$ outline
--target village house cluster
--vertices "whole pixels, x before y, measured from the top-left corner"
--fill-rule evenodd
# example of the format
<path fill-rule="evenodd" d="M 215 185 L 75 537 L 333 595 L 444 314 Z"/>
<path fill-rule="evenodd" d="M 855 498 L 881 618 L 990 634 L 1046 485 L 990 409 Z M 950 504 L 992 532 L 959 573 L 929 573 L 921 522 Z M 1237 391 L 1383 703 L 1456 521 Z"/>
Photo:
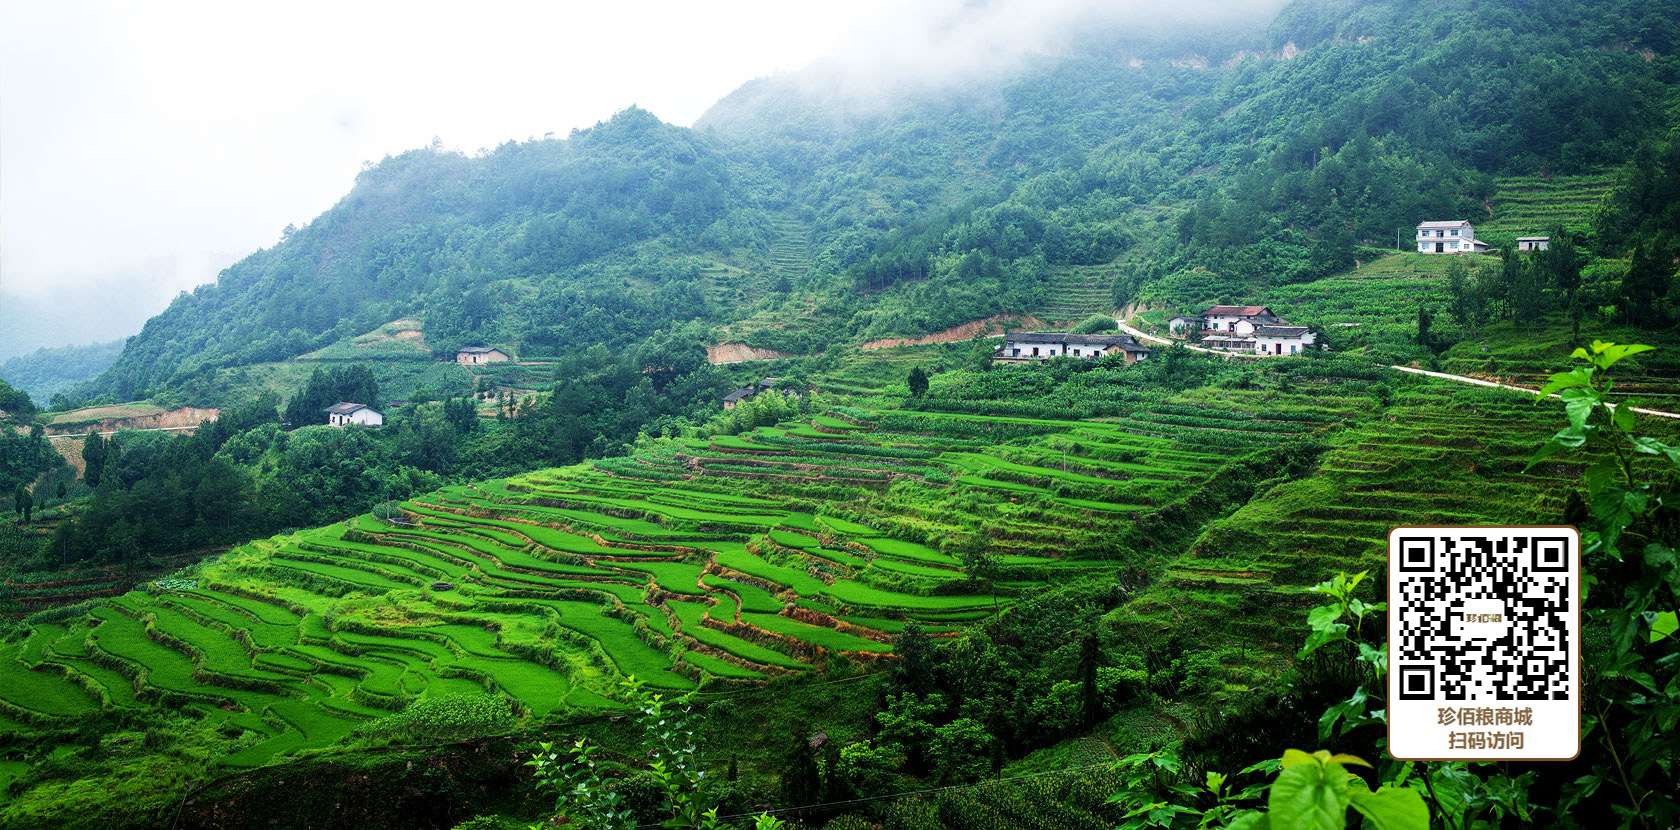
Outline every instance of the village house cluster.
<path fill-rule="evenodd" d="M 747 386 L 734 390 L 722 398 L 723 407 L 726 411 L 733 409 L 742 402 L 774 388 L 780 378 L 764 377 L 756 384 Z M 803 397 L 798 391 L 793 390 L 787 390 L 783 393 L 794 400 Z"/>
<path fill-rule="evenodd" d="M 1306 326 L 1290 325 L 1265 306 L 1216 305 L 1197 315 L 1180 315 L 1169 319 L 1169 329 L 1173 334 L 1182 336 L 1195 332 L 1203 332 L 1200 343 L 1203 348 L 1268 356 L 1297 355 L 1316 345 L 1317 335 Z"/>
<path fill-rule="evenodd" d="M 1000 363 L 1038 362 L 1059 356 L 1093 359 L 1116 354 L 1123 355 L 1124 365 L 1130 365 L 1147 358 L 1151 351 L 1129 335 L 1101 334 L 1076 334 L 1056 332 L 1020 332 L 1004 335 L 1004 344 L 993 352 L 993 361 Z"/>

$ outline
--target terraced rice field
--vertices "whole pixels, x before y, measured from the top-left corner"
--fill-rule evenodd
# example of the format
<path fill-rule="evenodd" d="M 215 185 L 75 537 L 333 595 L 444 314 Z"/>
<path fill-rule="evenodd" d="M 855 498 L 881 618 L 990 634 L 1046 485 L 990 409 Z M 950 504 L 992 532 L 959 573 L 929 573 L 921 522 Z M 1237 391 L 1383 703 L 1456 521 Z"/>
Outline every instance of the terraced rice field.
<path fill-rule="evenodd" d="M 1149 630 L 1167 624 L 1196 625 L 1213 644 L 1276 643 L 1278 632 L 1296 632 L 1300 610 L 1319 602 L 1304 590 L 1338 571 L 1384 573 L 1388 530 L 1400 525 L 1563 524 L 1566 495 L 1579 485 L 1583 464 L 1559 459 L 1526 467 L 1536 448 L 1563 424 L 1561 404 L 1536 402 L 1531 396 L 1428 380 L 1414 383 L 1376 417 L 1338 433 L 1314 476 L 1282 484 L 1206 530 L 1187 554 L 1169 566 L 1165 577 L 1134 605 L 1134 623 Z M 1676 428 L 1664 419 L 1644 418 L 1640 428 L 1663 436 Z"/>
<path fill-rule="evenodd" d="M 1405 337 L 1415 334 L 1418 304 L 1427 303 L 1439 311 L 1447 300 L 1445 271 L 1453 261 L 1474 269 L 1498 266 L 1495 257 L 1430 255 L 1393 254 L 1364 264 L 1353 271 L 1310 282 L 1265 288 L 1253 302 L 1267 305 L 1293 324 L 1324 326 L 1334 339 L 1338 332 L 1355 332 L 1374 337 Z"/>
<path fill-rule="evenodd" d="M 1508 324 L 1490 327 L 1482 337 L 1456 345 L 1441 363 L 1444 371 L 1538 389 L 1563 365 L 1574 348 L 1570 326 L 1561 319 L 1523 325 L 1520 330 Z M 1653 344 L 1661 348 L 1629 360 L 1612 393 L 1658 410 L 1680 411 L 1680 349 L 1675 349 L 1673 332 L 1613 327 L 1583 332 L 1583 339 L 1601 339 L 1616 342 Z"/>
<path fill-rule="evenodd" d="M 1071 324 L 1080 322 L 1094 315 L 1111 315 L 1114 311 L 1114 284 L 1120 273 L 1120 266 L 1113 263 L 1092 266 L 1073 266 L 1055 271 L 1046 281 L 1044 301 L 1031 313 L 1048 321 Z"/>
<path fill-rule="evenodd" d="M 197 589 L 131 591 L 77 618 L 41 626 L 0 654 L 0 713 L 20 723 L 51 724 L 97 709 L 172 706 L 198 711 L 238 739 L 224 764 L 246 767 L 339 740 L 419 700 L 465 694 L 502 696 L 520 716 L 564 718 L 609 705 L 619 679 L 630 674 L 662 689 L 718 691 L 781 677 L 825 673 L 837 660 L 868 665 L 888 654 L 894 637 L 915 621 L 938 636 L 989 616 L 1040 584 L 1113 572 L 1111 539 L 1131 520 L 1189 492 L 1218 472 L 1225 458 L 1335 427 L 1336 416 L 1265 415 L 1207 399 L 1141 407 L 1122 418 L 1065 421 L 845 408 L 737 436 L 663 441 L 641 455 L 437 491 L 403 504 L 408 520 L 392 524 L 366 517 L 246 544 L 199 570 Z M 969 579 L 955 550 L 973 538 L 984 542 L 1000 568 L 996 590 Z"/>
<path fill-rule="evenodd" d="M 1613 173 L 1570 176 L 1527 176 L 1498 179 L 1496 194 L 1488 201 L 1489 216 L 1471 218 L 1479 237 L 1491 234 L 1515 236 L 1546 235 L 1555 224 L 1568 230 L 1583 231 L 1588 228 L 1592 211 L 1616 182 Z"/>
<path fill-rule="evenodd" d="M 919 365 L 930 371 L 942 364 L 953 364 L 961 359 L 961 354 L 970 348 L 970 344 L 965 342 L 938 346 L 897 347 L 846 354 L 835 368 L 823 372 L 815 378 L 815 384 L 820 390 L 844 395 L 861 396 L 879 395 L 890 387 L 897 386 L 901 389 L 900 394 L 906 394 L 905 379 L 912 368 Z"/>

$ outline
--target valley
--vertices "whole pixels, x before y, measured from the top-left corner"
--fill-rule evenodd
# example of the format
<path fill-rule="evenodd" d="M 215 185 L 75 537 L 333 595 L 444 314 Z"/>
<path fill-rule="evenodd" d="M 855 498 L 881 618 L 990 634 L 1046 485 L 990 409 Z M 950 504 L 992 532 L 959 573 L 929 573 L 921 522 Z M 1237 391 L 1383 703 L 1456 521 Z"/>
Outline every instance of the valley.
<path fill-rule="evenodd" d="M 745 82 L 695 118 L 621 104 L 565 129 L 380 151 L 320 207 L 175 299 L 126 341 L 37 351 L 0 370 L 0 827 L 115 830 L 236 827 L 869 830 L 1659 827 L 1679 824 L 1676 587 L 1680 577 L 1680 212 L 1680 14 L 1663 2 L 1281 0 L 1147 11 L 1002 2 L 894 10 L 843 53 Z M 1414 691 L 1388 681 L 1467 665 L 1462 643 L 1422 653 L 1388 604 L 1392 528 L 1576 527 L 1584 592 L 1547 594 L 1547 632 L 1465 638 L 1533 689 L 1579 697 L 1578 757 L 1397 760 L 1389 739 Z M 575 79 L 538 78 L 517 108 L 538 123 L 579 97 Z M 662 87 L 706 74 L 635 53 Z M 430 42 L 343 21 L 358 43 Z M 456 91 L 420 95 L 445 114 Z M 345 101 L 365 83 L 343 65 Z M 648 44 L 673 23 L 650 15 Z"/>

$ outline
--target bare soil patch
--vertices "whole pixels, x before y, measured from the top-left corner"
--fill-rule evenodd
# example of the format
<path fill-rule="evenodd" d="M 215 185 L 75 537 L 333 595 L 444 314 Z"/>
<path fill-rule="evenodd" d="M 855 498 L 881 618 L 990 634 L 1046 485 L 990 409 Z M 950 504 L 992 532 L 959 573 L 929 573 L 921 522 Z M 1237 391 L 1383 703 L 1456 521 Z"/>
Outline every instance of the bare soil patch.
<path fill-rule="evenodd" d="M 753 347 L 740 343 L 726 343 L 707 347 L 707 361 L 714 365 L 720 365 L 751 361 L 780 359 L 797 356 L 792 354 L 773 350 Z"/>
<path fill-rule="evenodd" d="M 979 320 L 972 321 L 936 333 L 915 337 L 886 338 L 865 342 L 858 347 L 863 350 L 877 350 L 886 348 L 958 342 L 971 339 L 977 335 L 988 336 L 998 336 L 1006 332 L 1009 325 L 1028 328 L 1041 328 L 1047 325 L 1045 321 L 1031 315 L 1015 314 L 1000 314 Z"/>

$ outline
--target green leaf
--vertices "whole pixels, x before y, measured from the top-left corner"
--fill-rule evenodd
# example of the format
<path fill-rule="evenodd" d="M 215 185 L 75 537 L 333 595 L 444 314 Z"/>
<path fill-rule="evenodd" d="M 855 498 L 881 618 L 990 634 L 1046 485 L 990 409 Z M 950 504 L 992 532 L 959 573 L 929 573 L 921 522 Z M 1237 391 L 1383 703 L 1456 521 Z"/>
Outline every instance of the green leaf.
<path fill-rule="evenodd" d="M 1632 439 L 1633 447 L 1640 453 L 1665 457 L 1672 463 L 1680 466 L 1680 447 L 1675 447 L 1648 436 L 1639 436 Z"/>
<path fill-rule="evenodd" d="M 1256 811 L 1247 811 L 1233 817 L 1227 826 L 1228 830 L 1270 830 L 1270 823 L 1268 814 Z"/>
<path fill-rule="evenodd" d="M 1332 630 L 1315 631 L 1310 634 L 1304 646 L 1297 655 L 1298 659 L 1307 656 L 1325 645 L 1334 642 L 1347 640 L 1346 632 L 1349 627 L 1345 624 L 1337 623 L 1332 626 Z"/>
<path fill-rule="evenodd" d="M 1331 630 L 1334 625 L 1341 615 L 1341 609 L 1337 606 L 1318 606 L 1309 611 L 1307 620 L 1309 628 L 1316 631 L 1322 631 Z"/>
<path fill-rule="evenodd" d="M 1307 764 L 1321 764 L 1321 761 L 1310 754 L 1300 750 L 1292 749 L 1287 749 L 1281 759 L 1281 765 L 1284 770 L 1298 765 Z"/>
<path fill-rule="evenodd" d="M 1594 341 L 1591 346 L 1595 354 L 1591 359 L 1595 365 L 1601 369 L 1606 369 L 1623 359 L 1645 352 L 1655 350 L 1653 346 L 1636 344 L 1620 345 L 1608 342 Z"/>
<path fill-rule="evenodd" d="M 1560 396 L 1564 403 L 1566 416 L 1572 428 L 1579 430 L 1584 429 L 1593 411 L 1602 401 L 1602 394 L 1595 390 L 1583 388 L 1567 389 Z"/>
<path fill-rule="evenodd" d="M 1345 770 L 1339 764 L 1321 764 L 1314 758 L 1296 750 L 1288 750 L 1285 755 L 1285 767 L 1273 784 L 1268 800 L 1269 815 L 1277 826 L 1297 830 L 1343 830 L 1350 797 Z M 1298 759 L 1291 765 L 1291 752 L 1313 762 L 1307 763 Z"/>
<path fill-rule="evenodd" d="M 1674 635 L 1677 629 L 1677 616 L 1675 612 L 1659 612 L 1650 627 L 1650 642 L 1656 642 L 1667 637 Z"/>
<path fill-rule="evenodd" d="M 1351 806 L 1367 819 L 1376 830 L 1429 830 L 1429 812 L 1421 796 L 1414 790 L 1383 787 L 1373 792 L 1356 790 L 1352 792 Z"/>
<path fill-rule="evenodd" d="M 1350 698 L 1328 707 L 1318 723 L 1319 741 L 1328 741 L 1337 722 L 1344 718 L 1357 716 L 1364 713 L 1368 700 L 1368 696 L 1363 687 L 1359 687 Z"/>
<path fill-rule="evenodd" d="M 1581 368 L 1565 372 L 1555 373 L 1549 376 L 1549 382 L 1538 392 L 1539 396 L 1543 398 L 1569 388 L 1589 387 L 1592 369 L 1588 368 Z"/>

